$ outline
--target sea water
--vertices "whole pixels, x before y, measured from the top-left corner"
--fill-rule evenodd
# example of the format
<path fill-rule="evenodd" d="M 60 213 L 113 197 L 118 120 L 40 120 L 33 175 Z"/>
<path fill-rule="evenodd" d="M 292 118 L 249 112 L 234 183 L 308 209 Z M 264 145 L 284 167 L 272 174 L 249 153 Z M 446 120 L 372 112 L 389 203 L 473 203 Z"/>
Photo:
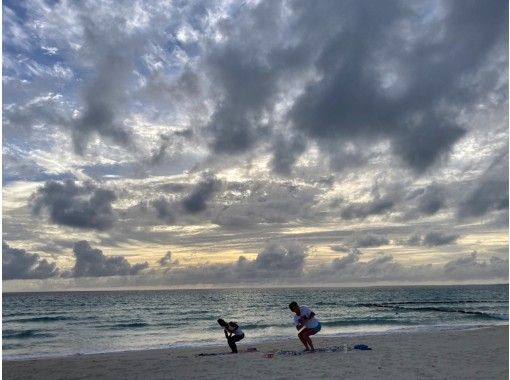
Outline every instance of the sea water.
<path fill-rule="evenodd" d="M 189 346 L 226 345 L 222 330 L 215 320 L 237 321 L 247 336 L 241 344 L 255 345 L 262 340 L 297 338 L 288 304 L 292 301 L 309 306 L 316 314 L 323 326 L 319 336 L 356 335 L 438 329 L 461 329 L 503 324 L 508 324 L 508 285 L 485 285 L 481 286 L 426 286 L 404 287 L 233 289 L 72 292 L 30 293 L 4 293 L 2 314 L 3 359 L 8 360 L 25 358 Z"/>

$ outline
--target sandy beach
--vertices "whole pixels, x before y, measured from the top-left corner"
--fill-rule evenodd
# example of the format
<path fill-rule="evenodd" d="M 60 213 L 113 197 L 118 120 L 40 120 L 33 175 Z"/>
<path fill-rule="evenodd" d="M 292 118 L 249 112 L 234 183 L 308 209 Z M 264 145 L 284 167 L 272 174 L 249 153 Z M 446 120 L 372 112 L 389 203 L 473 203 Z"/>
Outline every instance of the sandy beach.
<path fill-rule="evenodd" d="M 111 379 L 232 379 L 236 378 L 253 379 L 285 379 L 305 376 L 309 379 L 327 379 L 332 378 L 359 379 L 508 379 L 508 325 L 481 329 L 404 333 L 352 337 L 314 338 L 317 347 L 349 346 L 349 351 L 323 352 L 294 356 L 278 354 L 279 350 L 302 350 L 298 339 L 255 344 L 259 352 L 244 352 L 251 345 L 248 339 L 239 344 L 241 353 L 237 355 L 196 356 L 200 353 L 227 352 L 227 348 L 215 347 L 184 349 L 169 349 L 86 355 L 61 358 L 15 361 L 3 361 L 3 379 L 88 379 L 92 378 Z M 364 351 L 352 349 L 355 344 L 366 344 L 373 349 Z M 272 358 L 265 357 L 272 352 L 276 353 Z"/>

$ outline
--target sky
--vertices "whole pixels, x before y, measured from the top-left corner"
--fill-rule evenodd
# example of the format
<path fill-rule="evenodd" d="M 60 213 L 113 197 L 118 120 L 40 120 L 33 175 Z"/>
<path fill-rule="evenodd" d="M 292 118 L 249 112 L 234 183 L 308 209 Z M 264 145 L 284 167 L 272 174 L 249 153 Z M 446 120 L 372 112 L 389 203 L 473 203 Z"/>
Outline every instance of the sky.
<path fill-rule="evenodd" d="M 332 1 L 127 1 L 3 0 L 3 37 L 2 274 L 3 291 L 228 286 L 363 286 L 383 284 L 508 283 L 508 2 L 503 0 L 403 1 L 336 0 Z"/>

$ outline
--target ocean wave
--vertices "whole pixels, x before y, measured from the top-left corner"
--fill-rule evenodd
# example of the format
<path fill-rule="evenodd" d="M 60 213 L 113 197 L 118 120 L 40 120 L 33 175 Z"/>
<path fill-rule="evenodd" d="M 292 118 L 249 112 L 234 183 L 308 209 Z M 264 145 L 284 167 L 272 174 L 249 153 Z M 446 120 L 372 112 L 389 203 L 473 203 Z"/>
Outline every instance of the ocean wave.
<path fill-rule="evenodd" d="M 475 303 L 508 303 L 508 301 L 498 300 L 467 300 L 445 301 L 432 301 L 434 300 L 428 301 L 424 300 L 422 301 L 399 301 L 391 302 L 375 303 L 373 304 L 396 305 L 419 304 L 454 304 Z M 354 304 L 350 306 L 364 306 L 368 304 L 361 303 L 359 304 Z"/>
<path fill-rule="evenodd" d="M 23 347 L 25 345 L 21 344 L 10 344 L 12 343 L 5 344 L 5 342 L 2 346 L 2 349 L 5 350 L 9 350 Z"/>
<path fill-rule="evenodd" d="M 321 321 L 321 325 L 327 327 L 352 326 L 375 325 L 411 325 L 413 322 L 389 318 L 372 318 L 370 319 L 349 319 L 330 321 Z"/>
<path fill-rule="evenodd" d="M 49 316 L 45 316 L 43 317 L 24 318 L 16 319 L 11 319 L 4 322 L 30 323 L 28 322 L 51 322 L 69 320 L 76 320 L 76 318 L 64 316 L 54 316 L 56 317 Z"/>
<path fill-rule="evenodd" d="M 127 323 L 119 323 L 115 324 L 99 325 L 95 326 L 96 328 L 105 329 L 114 329 L 135 328 L 147 327 L 151 325 L 150 324 L 146 322 L 129 322 Z"/>
<path fill-rule="evenodd" d="M 489 313 L 481 311 L 469 310 L 453 308 L 439 307 L 430 307 L 426 306 L 422 307 L 411 307 L 397 306 L 393 304 L 387 303 L 366 303 L 364 304 L 358 304 L 359 306 L 384 308 L 391 309 L 396 311 L 411 312 L 439 312 L 458 313 L 471 315 L 475 315 L 479 317 L 490 319 L 497 319 L 508 320 L 508 314 L 501 314 Z"/>
<path fill-rule="evenodd" d="M 35 338 L 52 337 L 57 336 L 54 334 L 46 333 L 41 330 L 33 329 L 29 329 L 31 330 L 6 330 L 2 331 L 2 338 L 5 339 L 20 339 Z"/>
<path fill-rule="evenodd" d="M 338 306 L 338 303 L 334 302 L 327 302 L 323 301 L 319 301 L 314 303 L 315 306 Z"/>
<path fill-rule="evenodd" d="M 183 313 L 179 313 L 179 317 L 187 321 L 197 320 L 201 320 L 205 319 L 203 314 L 198 314 L 194 312 L 193 313 L 181 312 Z M 172 312 L 168 311 L 166 312 L 160 312 L 152 314 L 158 316 L 163 315 L 170 316 L 175 315 L 175 312 Z M 211 318 L 214 318 L 214 314 L 211 314 Z"/>
<path fill-rule="evenodd" d="M 4 311 L 2 315 L 3 318 L 7 317 L 16 316 L 26 316 L 33 315 L 33 312 L 6 312 Z M 3 306 L 4 308 L 6 307 L 4 306 Z"/>
<path fill-rule="evenodd" d="M 244 324 L 240 325 L 241 329 L 245 329 L 249 330 L 251 329 L 270 328 L 275 328 L 288 327 L 293 325 L 291 323 L 281 324 L 275 323 L 271 324 L 265 323 L 254 323 L 252 324 Z"/>
<path fill-rule="evenodd" d="M 164 323 L 159 323 L 153 324 L 156 326 L 171 327 L 182 326 L 183 322 L 162 322 Z"/>

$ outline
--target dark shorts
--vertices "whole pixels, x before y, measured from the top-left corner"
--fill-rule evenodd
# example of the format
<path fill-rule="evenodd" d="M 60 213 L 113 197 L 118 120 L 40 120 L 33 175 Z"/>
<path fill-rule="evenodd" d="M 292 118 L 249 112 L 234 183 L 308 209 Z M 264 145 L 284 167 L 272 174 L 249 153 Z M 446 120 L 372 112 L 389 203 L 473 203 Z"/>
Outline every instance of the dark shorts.
<path fill-rule="evenodd" d="M 321 329 L 321 326 L 320 321 L 317 326 L 313 328 L 308 329 L 311 330 L 313 333 L 314 334 L 318 333 Z"/>

